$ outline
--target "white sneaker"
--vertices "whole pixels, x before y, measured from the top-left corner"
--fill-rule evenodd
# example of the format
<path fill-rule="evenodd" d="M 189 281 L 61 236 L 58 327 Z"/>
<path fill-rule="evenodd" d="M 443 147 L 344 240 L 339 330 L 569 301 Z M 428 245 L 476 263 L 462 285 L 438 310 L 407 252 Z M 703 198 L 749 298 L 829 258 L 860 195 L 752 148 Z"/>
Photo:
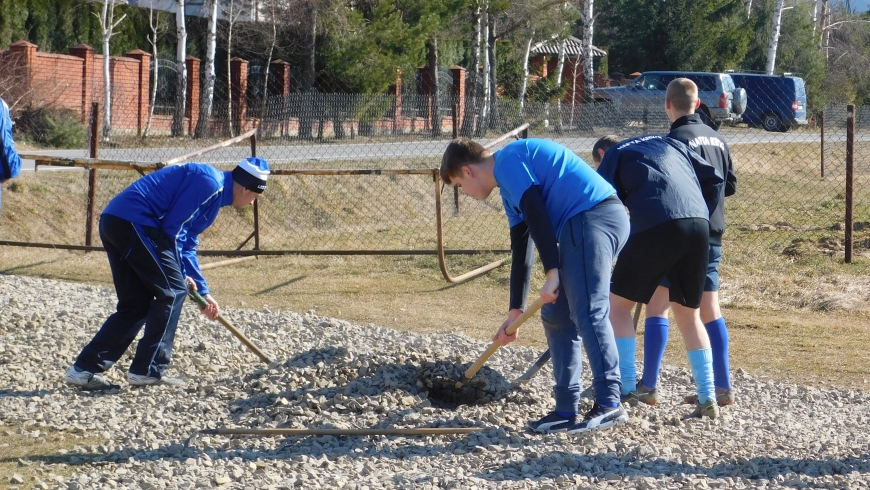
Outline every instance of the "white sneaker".
<path fill-rule="evenodd" d="M 127 379 L 129 384 L 133 386 L 164 385 L 178 387 L 183 387 L 187 385 L 182 379 L 167 376 L 155 377 L 151 377 L 143 375 L 139 375 L 128 372 Z"/>
<path fill-rule="evenodd" d="M 105 390 L 120 389 L 120 385 L 112 384 L 107 381 L 102 373 L 94 373 L 82 370 L 73 365 L 69 369 L 66 373 L 66 382 L 73 385 L 79 386 L 84 390 Z"/>

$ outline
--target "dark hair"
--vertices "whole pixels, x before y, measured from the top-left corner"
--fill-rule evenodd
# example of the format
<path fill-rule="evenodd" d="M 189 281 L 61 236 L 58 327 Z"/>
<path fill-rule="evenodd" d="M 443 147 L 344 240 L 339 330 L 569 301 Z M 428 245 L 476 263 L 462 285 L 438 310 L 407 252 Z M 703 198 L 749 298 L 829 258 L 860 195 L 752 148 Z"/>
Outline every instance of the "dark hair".
<path fill-rule="evenodd" d="M 441 178 L 445 184 L 451 184 L 452 177 L 460 175 L 462 167 L 469 164 L 475 164 L 480 163 L 491 154 L 491 153 L 480 144 L 468 138 L 458 138 L 451 141 L 448 145 L 443 155 L 440 170 L 440 174 Z"/>
<path fill-rule="evenodd" d="M 618 144 L 620 140 L 618 136 L 614 135 L 609 135 L 599 138 L 594 144 L 592 150 L 593 157 L 593 161 L 598 161 L 598 150 L 600 149 L 606 152 L 610 148 Z"/>

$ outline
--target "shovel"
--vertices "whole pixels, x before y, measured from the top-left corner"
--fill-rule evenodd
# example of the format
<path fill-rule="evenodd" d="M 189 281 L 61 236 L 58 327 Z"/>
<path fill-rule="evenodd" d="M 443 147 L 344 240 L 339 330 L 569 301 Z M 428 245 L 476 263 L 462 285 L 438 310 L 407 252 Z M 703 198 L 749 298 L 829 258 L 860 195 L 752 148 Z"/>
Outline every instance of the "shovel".
<path fill-rule="evenodd" d="M 500 342 L 494 341 L 490 346 L 464 374 L 464 378 L 456 383 L 455 387 L 460 390 L 464 384 L 468 382 L 491 356 L 497 351 L 500 346 Z M 538 311 L 547 301 L 540 297 L 505 329 L 506 335 L 513 335 L 524 322 Z"/>
<path fill-rule="evenodd" d="M 224 326 L 246 346 L 261 359 L 265 363 L 271 363 L 271 360 L 251 341 L 240 331 L 227 320 L 219 315 L 216 319 Z M 209 303 L 190 285 L 188 289 L 189 297 L 202 309 L 206 307 Z"/>

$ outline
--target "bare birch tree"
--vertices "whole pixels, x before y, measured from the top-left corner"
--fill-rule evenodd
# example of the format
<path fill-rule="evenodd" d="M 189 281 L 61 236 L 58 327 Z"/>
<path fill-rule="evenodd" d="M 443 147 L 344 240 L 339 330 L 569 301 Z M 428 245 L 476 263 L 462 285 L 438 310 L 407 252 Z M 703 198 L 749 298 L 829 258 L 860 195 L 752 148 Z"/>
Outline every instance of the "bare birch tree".
<path fill-rule="evenodd" d="M 583 102 L 592 102 L 594 91 L 593 43 L 594 21 L 594 0 L 584 0 L 581 14 L 581 18 L 583 25 L 581 48 L 581 54 L 583 57 L 583 76 L 584 80 L 583 93 Z"/>
<path fill-rule="evenodd" d="M 483 25 L 483 18 L 486 14 L 484 7 L 485 0 L 477 0 L 474 7 L 473 13 L 474 25 L 471 50 L 471 56 L 470 65 L 468 69 L 468 82 L 466 88 L 467 92 L 465 112 L 466 116 L 463 119 L 461 131 L 462 135 L 468 137 L 472 136 L 474 121 L 474 116 L 477 112 L 480 100 L 478 96 L 480 91 L 481 81 L 480 67 L 481 59 L 481 40 Z"/>
<path fill-rule="evenodd" d="M 110 138 L 112 122 L 112 89 L 111 66 L 110 43 L 115 30 L 125 18 L 126 14 L 122 15 L 116 22 L 114 18 L 115 0 L 104 0 L 102 3 L 103 7 L 101 13 L 98 17 L 101 29 L 101 36 L 103 55 L 103 74 L 104 96 L 103 118 L 102 125 L 102 137 L 106 142 Z"/>
<path fill-rule="evenodd" d="M 765 72 L 770 75 L 774 73 L 777 51 L 781 29 L 781 19 L 784 8 L 784 0 L 776 0 L 773 16 L 770 39 L 768 48 Z"/>
<path fill-rule="evenodd" d="M 153 3 L 149 8 L 149 26 L 150 32 L 148 36 L 148 40 L 152 49 L 151 92 L 150 96 L 149 113 L 143 134 L 143 138 L 147 138 L 149 134 L 154 113 L 158 89 L 159 73 L 158 46 L 158 37 L 162 32 L 160 21 L 161 14 L 153 8 Z"/>
<path fill-rule="evenodd" d="M 185 0 L 176 0 L 176 36 L 177 40 L 176 55 L 176 63 L 177 67 L 176 76 L 176 101 L 171 130 L 172 136 L 184 136 L 184 121 L 186 109 L 187 72 L 186 67 L 186 55 L 187 33 L 185 19 Z"/>
<path fill-rule="evenodd" d="M 218 6 L 218 0 L 206 0 L 205 4 L 209 14 L 208 19 L 208 25 L 206 35 L 206 56 L 204 66 L 205 70 L 202 88 L 200 95 L 199 115 L 195 129 L 195 138 L 202 138 L 208 137 L 210 132 L 210 125 L 213 109 L 215 82 L 216 78 L 215 59 L 217 40 Z M 195 78 L 199 74 L 192 74 Z"/>
<path fill-rule="evenodd" d="M 522 74 L 523 76 L 518 97 L 520 112 L 520 117 L 522 117 L 522 113 L 525 105 L 526 92 L 527 92 L 530 73 L 529 68 L 529 61 L 531 48 L 535 34 L 535 30 L 532 28 L 525 45 L 522 66 Z"/>

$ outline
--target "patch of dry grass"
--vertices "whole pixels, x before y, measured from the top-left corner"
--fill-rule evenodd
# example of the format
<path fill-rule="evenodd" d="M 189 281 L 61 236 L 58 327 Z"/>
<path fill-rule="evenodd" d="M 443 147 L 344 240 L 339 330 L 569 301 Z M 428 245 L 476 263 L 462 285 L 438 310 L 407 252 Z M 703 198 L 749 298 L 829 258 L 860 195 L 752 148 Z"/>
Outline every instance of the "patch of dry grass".
<path fill-rule="evenodd" d="M 65 455 L 77 446 L 100 445 L 100 440 L 67 433 L 48 430 L 43 428 L 6 426 L 0 425 L 0 483 L 24 490 L 35 488 L 41 483 L 45 485 L 40 488 L 52 488 L 58 485 L 58 480 L 62 481 L 77 470 L 74 461 Z"/>

